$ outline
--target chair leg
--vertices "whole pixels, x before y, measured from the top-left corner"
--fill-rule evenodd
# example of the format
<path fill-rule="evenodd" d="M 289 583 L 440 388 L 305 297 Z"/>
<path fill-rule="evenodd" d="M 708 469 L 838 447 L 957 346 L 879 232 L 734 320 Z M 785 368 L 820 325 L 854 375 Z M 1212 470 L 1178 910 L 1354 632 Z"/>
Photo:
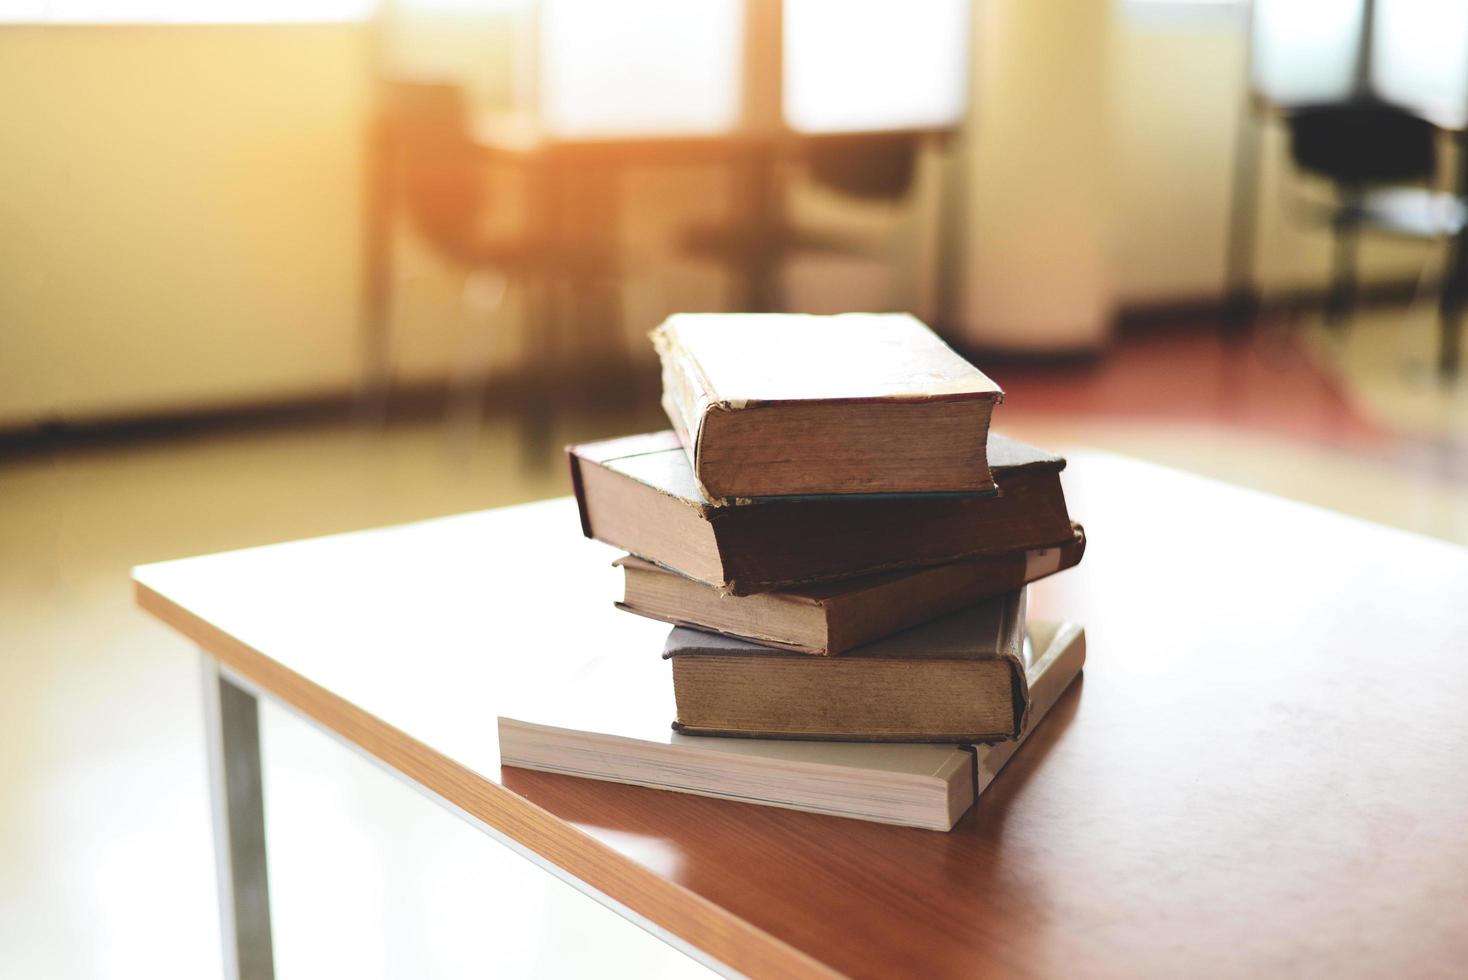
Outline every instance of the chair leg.
<path fill-rule="evenodd" d="M 1440 303 L 1438 370 L 1441 380 L 1448 381 L 1456 379 L 1460 366 L 1463 311 L 1468 302 L 1468 228 L 1460 228 L 1450 239 Z M 1460 142 L 1458 149 L 1459 161 L 1458 186 L 1460 197 L 1468 187 L 1468 142 Z"/>
<path fill-rule="evenodd" d="M 1453 298 L 1453 302 L 1446 302 L 1451 298 L 1445 294 L 1445 301 L 1439 313 L 1439 327 L 1438 372 L 1441 379 L 1447 381 L 1456 380 L 1460 368 L 1463 307 L 1461 299 Z"/>
<path fill-rule="evenodd" d="M 1449 381 L 1456 379 L 1460 366 L 1463 310 L 1468 303 L 1468 227 L 1460 226 L 1450 238 L 1447 264 L 1441 298 L 1438 367 L 1440 380 Z M 1460 131 L 1457 135 L 1455 189 L 1460 201 L 1468 194 L 1468 135 Z"/>
<path fill-rule="evenodd" d="M 528 312 L 528 324 L 536 349 L 534 357 L 539 363 L 538 369 L 533 369 L 535 381 L 519 415 L 522 456 L 527 468 L 539 471 L 545 469 L 553 458 L 554 438 L 554 382 L 558 363 L 555 331 L 558 325 L 556 319 L 562 312 L 557 302 L 559 285 L 556 277 L 542 270 L 527 279 L 526 299 Z"/>
<path fill-rule="evenodd" d="M 489 270 L 474 270 L 467 274 L 462 293 L 465 322 L 456 359 L 452 366 L 447 416 L 449 431 L 458 451 L 465 456 L 471 454 L 482 425 L 488 398 L 490 374 L 493 370 L 500 324 L 499 319 L 509 283 L 504 276 Z"/>
<path fill-rule="evenodd" d="M 1252 329 L 1260 311 L 1260 294 L 1254 275 L 1259 175 L 1262 163 L 1262 142 L 1259 137 L 1260 122 L 1254 111 L 1251 96 L 1242 101 L 1234 153 L 1226 259 L 1226 283 L 1222 329 L 1224 337 L 1235 340 L 1244 338 Z"/>
<path fill-rule="evenodd" d="M 779 184 L 777 155 L 772 147 L 760 145 L 750 149 L 741 159 L 740 190 L 740 209 L 752 232 L 763 247 L 744 248 L 740 256 L 742 285 L 741 312 L 779 312 L 785 309 L 781 275 L 785 249 L 775 243 L 783 243 L 783 234 L 787 226 L 783 188 Z"/>
<path fill-rule="evenodd" d="M 1336 330 L 1342 328 L 1353 310 L 1356 293 L 1356 271 L 1358 230 L 1354 223 L 1338 222 L 1334 228 L 1333 276 L 1325 307 L 1325 323 Z"/>

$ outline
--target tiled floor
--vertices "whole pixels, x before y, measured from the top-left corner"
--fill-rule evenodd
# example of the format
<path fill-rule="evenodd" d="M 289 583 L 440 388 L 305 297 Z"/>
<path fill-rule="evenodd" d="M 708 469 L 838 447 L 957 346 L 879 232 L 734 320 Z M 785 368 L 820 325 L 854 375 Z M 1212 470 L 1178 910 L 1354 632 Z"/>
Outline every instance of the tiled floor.
<path fill-rule="evenodd" d="M 432 424 L 264 430 L 99 449 L 0 463 L 0 949 L 0 977 L 207 977 L 217 972 L 217 938 L 196 664 L 188 646 L 132 608 L 126 569 L 135 563 L 505 504 L 566 492 L 565 472 L 553 452 L 528 467 L 514 420 L 495 420 L 468 434 Z M 1400 345 L 1412 331 L 1388 317 L 1362 322 L 1339 349 L 1271 328 L 1243 347 L 1226 348 L 1207 336 L 1178 335 L 1130 341 L 1098 368 L 1060 372 L 995 370 L 1010 394 L 998 425 L 1048 447 L 1088 445 L 1139 456 L 1468 544 L 1463 390 L 1425 392 Z M 627 976 L 696 973 L 695 965 L 561 885 L 289 715 L 266 709 L 264 743 L 279 976 L 603 975 L 615 964 Z M 654 410 L 559 419 L 554 443 L 659 426 Z"/>

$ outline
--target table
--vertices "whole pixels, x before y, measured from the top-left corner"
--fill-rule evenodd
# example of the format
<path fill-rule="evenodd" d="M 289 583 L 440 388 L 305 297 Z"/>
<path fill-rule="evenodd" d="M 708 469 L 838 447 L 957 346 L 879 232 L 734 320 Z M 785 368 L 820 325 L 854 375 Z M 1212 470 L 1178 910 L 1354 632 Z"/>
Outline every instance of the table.
<path fill-rule="evenodd" d="M 495 728 L 498 704 L 598 655 L 657 656 L 664 627 L 613 610 L 619 586 L 610 548 L 583 540 L 569 499 L 143 567 L 135 571 L 139 604 L 201 647 L 215 693 L 210 721 L 222 890 L 236 925 L 225 954 L 242 975 L 269 973 L 255 697 L 268 697 L 298 712 L 557 874 L 703 958 L 740 973 L 874 976 L 1303 974 L 1340 976 L 1449 974 L 1468 956 L 1468 550 L 1121 457 L 1075 451 L 1065 478 L 1072 511 L 1089 529 L 1085 563 L 1034 588 L 1031 616 L 1074 618 L 1088 627 L 1087 673 L 951 834 L 899 828 L 499 767 Z"/>
<path fill-rule="evenodd" d="M 782 166 L 809 160 L 822 145 L 839 145 L 855 157 L 867 146 L 896 142 L 911 146 L 915 155 L 927 147 L 942 151 L 956 140 L 957 126 L 907 126 L 888 130 L 816 133 L 798 133 L 782 127 L 742 128 L 731 133 L 600 137 L 558 135 L 524 116 L 493 114 L 477 119 L 470 136 L 482 159 L 510 166 L 537 177 L 547 201 L 539 209 L 578 226 L 582 234 L 596 237 L 616 255 L 621 256 L 622 203 L 619 187 L 622 176 L 639 168 L 717 165 L 731 177 L 729 216 L 704 230 L 709 238 L 717 231 L 733 237 L 743 228 L 754 235 L 750 247 L 732 250 L 731 266 L 740 280 L 733 304 L 746 312 L 780 312 L 787 306 L 779 276 L 786 260 L 797 251 L 856 255 L 880 252 L 881 245 L 867 236 L 832 229 L 802 228 L 793 220 L 779 173 Z M 945 192 L 937 185 L 929 200 L 919 204 L 931 216 L 943 211 Z M 574 194 L 577 184 L 593 193 Z"/>

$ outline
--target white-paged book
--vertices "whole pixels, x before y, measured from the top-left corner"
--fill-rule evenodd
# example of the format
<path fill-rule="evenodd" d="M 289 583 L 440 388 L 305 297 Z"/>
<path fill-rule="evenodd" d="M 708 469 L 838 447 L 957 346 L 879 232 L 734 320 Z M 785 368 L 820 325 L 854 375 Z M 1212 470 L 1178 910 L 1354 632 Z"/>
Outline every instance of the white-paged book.
<path fill-rule="evenodd" d="M 974 746 L 782 740 L 677 735 L 672 729 L 673 697 L 666 664 L 656 658 L 601 657 L 561 690 L 498 720 L 501 760 L 503 765 L 865 820 L 948 831 L 984 791 L 1080 673 L 1085 659 L 1084 631 L 1076 624 L 1031 622 L 1024 656 L 1031 701 L 1026 727 L 1018 739 Z"/>

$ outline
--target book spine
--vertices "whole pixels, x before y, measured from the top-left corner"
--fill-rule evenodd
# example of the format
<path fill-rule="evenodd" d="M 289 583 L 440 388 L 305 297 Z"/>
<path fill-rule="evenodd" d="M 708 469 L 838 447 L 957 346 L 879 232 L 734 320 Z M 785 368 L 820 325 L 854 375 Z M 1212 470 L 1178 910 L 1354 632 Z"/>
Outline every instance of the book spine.
<path fill-rule="evenodd" d="M 904 584 L 884 583 L 873 590 L 856 591 L 827 602 L 829 643 L 827 652 L 835 655 L 993 597 L 1018 590 L 1033 582 L 1078 564 L 1084 549 L 1084 531 L 1076 523 L 1071 543 L 939 566 L 912 573 Z"/>
<path fill-rule="evenodd" d="M 583 462 L 580 456 L 572 449 L 568 449 L 567 454 L 573 491 L 577 504 L 583 535 L 587 538 L 594 538 L 587 503 L 581 469 Z"/>
<path fill-rule="evenodd" d="M 783 639 L 754 633 L 750 631 L 736 631 L 713 623 L 681 618 L 675 614 L 648 610 L 626 601 L 614 601 L 614 606 L 623 611 L 672 625 L 715 633 L 735 639 L 756 643 L 774 648 L 816 656 L 827 656 L 827 648 L 789 642 Z"/>
<path fill-rule="evenodd" d="M 662 371 L 662 389 L 661 404 L 687 454 L 696 484 L 710 505 L 717 508 L 730 504 L 732 500 L 710 491 L 703 478 L 701 461 L 703 454 L 706 423 L 711 412 L 736 410 L 743 406 L 732 404 L 719 398 L 697 360 L 678 341 L 676 333 L 665 324 L 651 334 L 659 357 Z"/>
<path fill-rule="evenodd" d="M 697 474 L 697 446 L 702 426 L 702 419 L 712 400 L 712 396 L 700 372 L 671 332 L 664 325 L 652 333 L 653 342 L 660 359 L 662 379 L 662 406 L 689 457 L 690 463 Z"/>
<path fill-rule="evenodd" d="M 722 591 L 742 595 L 780 590 L 807 583 L 844 580 L 883 572 L 922 568 L 975 559 L 985 559 L 1038 548 L 1064 548 L 1073 544 L 1075 531 L 1067 512 L 1057 470 L 1037 467 L 1009 475 L 998 497 L 953 494 L 853 495 L 846 498 L 772 498 L 752 505 L 714 508 L 708 516 L 715 529 L 727 579 Z M 827 542 L 840 542 L 838 553 Z"/>
<path fill-rule="evenodd" d="M 1010 663 L 1013 673 L 1012 693 L 1014 726 L 1010 737 L 1019 738 L 1026 729 L 1032 704 L 1032 698 L 1024 665 L 1024 646 L 1026 635 L 1027 603 L 1027 586 L 1008 594 L 1000 626 L 1000 634 L 997 638 L 997 648 L 1003 652 Z"/>
<path fill-rule="evenodd" d="M 1055 572 L 1073 567 L 1079 564 L 1084 556 L 1087 540 L 1084 528 L 1080 523 L 1072 522 L 1072 540 L 1059 547 L 1058 563 L 1056 567 L 1047 571 L 1038 571 L 1028 580 L 1033 581 Z"/>
<path fill-rule="evenodd" d="M 1034 665 L 1031 671 L 1038 675 L 1031 689 L 1032 705 L 1026 725 L 1019 737 L 1011 741 L 976 745 L 967 748 L 975 754 L 977 784 L 976 793 L 981 794 L 993 781 L 1000 771 L 1041 723 L 1080 674 L 1086 659 L 1085 631 L 1073 624 L 1067 623 L 1061 626 L 1048 651 L 1047 662 Z"/>

